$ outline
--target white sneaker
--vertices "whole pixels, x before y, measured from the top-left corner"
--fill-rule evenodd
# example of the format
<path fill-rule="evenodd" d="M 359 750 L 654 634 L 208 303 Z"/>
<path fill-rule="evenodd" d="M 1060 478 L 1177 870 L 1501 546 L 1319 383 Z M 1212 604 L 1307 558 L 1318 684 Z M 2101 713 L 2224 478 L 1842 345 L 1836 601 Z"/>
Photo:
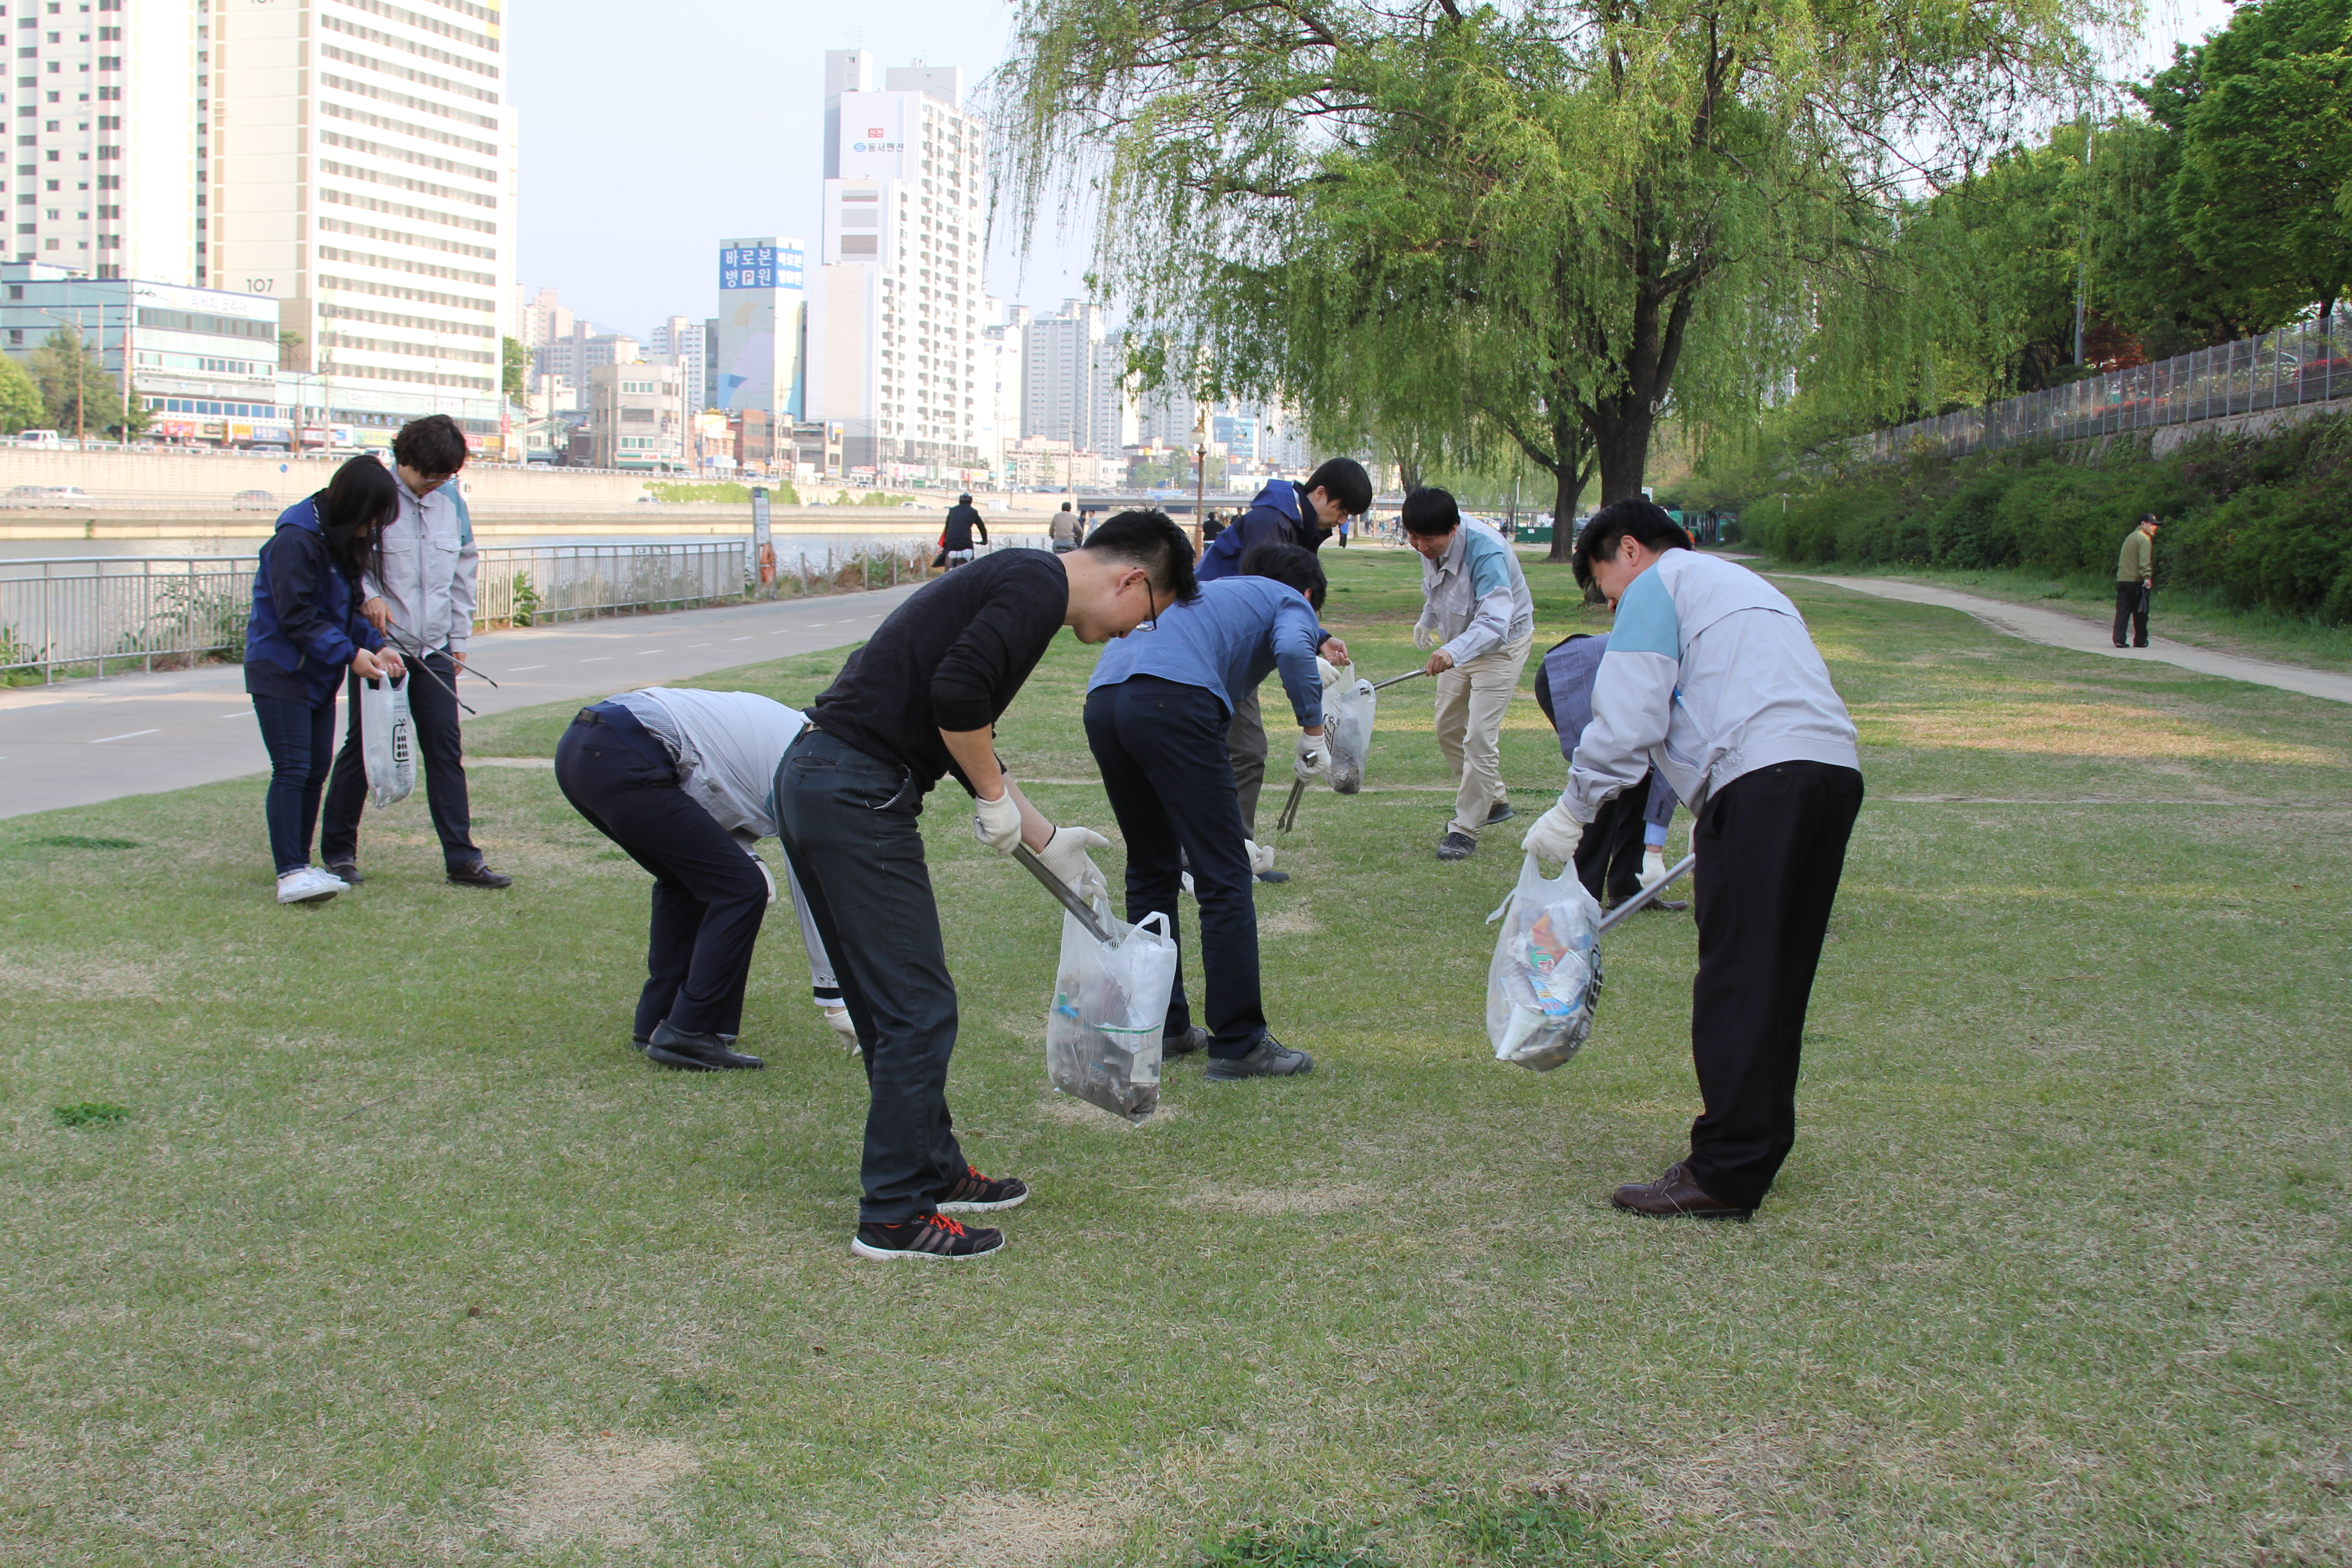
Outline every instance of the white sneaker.
<path fill-rule="evenodd" d="M 337 877 L 313 867 L 306 867 L 278 877 L 277 886 L 277 900 L 281 904 L 323 902 L 348 889 L 349 885 Z"/>
<path fill-rule="evenodd" d="M 856 1037 L 855 1026 L 845 1007 L 821 1008 L 825 1023 L 839 1036 L 843 1047 L 853 1054 L 857 1054 L 861 1048 Z"/>

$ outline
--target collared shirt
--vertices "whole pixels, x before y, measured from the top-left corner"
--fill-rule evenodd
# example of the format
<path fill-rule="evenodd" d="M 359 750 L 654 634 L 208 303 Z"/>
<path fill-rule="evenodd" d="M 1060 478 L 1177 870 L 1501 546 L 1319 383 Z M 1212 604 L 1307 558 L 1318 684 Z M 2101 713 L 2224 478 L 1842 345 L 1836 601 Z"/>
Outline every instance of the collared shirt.
<path fill-rule="evenodd" d="M 464 516 L 455 489 L 455 477 L 420 498 L 395 474 L 398 510 L 394 521 L 383 530 L 381 571 L 363 580 L 367 595 L 383 598 L 390 612 L 393 641 L 411 652 L 464 651 L 469 638 L 475 609 L 478 556 L 470 527 Z"/>
<path fill-rule="evenodd" d="M 771 805 L 775 774 L 784 752 L 805 724 L 801 711 L 755 693 L 649 688 L 611 695 L 605 701 L 627 710 L 670 755 L 679 770 L 680 787 L 745 846 L 779 833 Z"/>
<path fill-rule="evenodd" d="M 1268 578 L 1237 575 L 1202 584 L 1199 600 L 1163 610 L 1151 628 L 1139 628 L 1108 646 L 1088 680 L 1088 691 L 1143 674 L 1212 690 L 1230 713 L 1238 696 L 1254 691 L 1270 672 L 1277 668 L 1301 729 L 1322 723 L 1322 686 L 1316 658 L 1322 635 L 1307 600 L 1295 589 Z"/>
<path fill-rule="evenodd" d="M 1514 551 L 1496 531 L 1483 522 L 1465 518 L 1439 561 L 1423 557 L 1423 584 L 1425 605 L 1420 623 L 1444 639 L 1444 649 L 1457 666 L 1532 633 L 1533 600 Z"/>

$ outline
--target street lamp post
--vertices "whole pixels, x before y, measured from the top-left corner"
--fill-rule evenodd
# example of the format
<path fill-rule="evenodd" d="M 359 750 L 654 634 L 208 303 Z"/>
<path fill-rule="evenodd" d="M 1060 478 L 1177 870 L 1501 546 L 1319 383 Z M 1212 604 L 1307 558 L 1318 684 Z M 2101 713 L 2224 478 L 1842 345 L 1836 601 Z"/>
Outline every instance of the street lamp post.
<path fill-rule="evenodd" d="M 68 308 L 75 312 L 71 320 L 46 308 L 40 308 L 40 312 L 73 328 L 76 333 L 75 390 L 74 396 L 77 418 L 77 446 L 86 439 L 85 395 L 86 383 L 79 353 L 82 333 L 78 307 L 72 306 L 68 300 Z"/>

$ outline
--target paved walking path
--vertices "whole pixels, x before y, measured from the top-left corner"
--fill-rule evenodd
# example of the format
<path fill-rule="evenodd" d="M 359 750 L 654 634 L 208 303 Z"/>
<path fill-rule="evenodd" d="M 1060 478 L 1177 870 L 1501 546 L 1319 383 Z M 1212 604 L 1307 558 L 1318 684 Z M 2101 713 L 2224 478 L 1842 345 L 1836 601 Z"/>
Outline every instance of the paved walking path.
<path fill-rule="evenodd" d="M 0 818 L 266 773 L 268 763 L 239 666 L 216 664 L 184 672 L 125 676 L 0 690 Z M 737 606 L 614 617 L 478 635 L 470 641 L 469 658 L 500 685 L 462 679 L 458 690 L 483 715 L 561 700 L 582 700 L 788 655 L 818 651 L 861 640 L 915 585 L 894 589 Z"/>
<path fill-rule="evenodd" d="M 2131 662 L 2164 662 L 2201 674 L 2221 677 L 2352 704 L 2352 674 L 2332 672 L 2202 649 L 2154 637 L 2147 649 L 2115 648 L 2105 626 L 2074 615 L 2017 605 L 1920 584 L 1888 579 L 1836 577 L 1778 573 L 1770 574 L 1897 600 L 1956 609 L 1974 616 L 1998 631 L 2032 642 Z"/>

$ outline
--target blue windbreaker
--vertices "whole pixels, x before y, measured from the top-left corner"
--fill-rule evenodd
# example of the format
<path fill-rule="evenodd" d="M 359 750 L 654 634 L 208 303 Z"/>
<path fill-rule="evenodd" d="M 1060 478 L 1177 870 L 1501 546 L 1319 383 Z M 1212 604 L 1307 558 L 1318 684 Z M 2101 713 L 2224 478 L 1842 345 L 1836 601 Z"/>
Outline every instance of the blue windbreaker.
<path fill-rule="evenodd" d="M 246 687 L 251 694 L 304 702 L 315 709 L 331 700 L 357 648 L 381 649 L 383 639 L 360 613 L 361 601 L 351 576 L 331 559 L 312 497 L 304 499 L 280 514 L 273 538 L 262 547 L 255 580 L 246 652 Z"/>

